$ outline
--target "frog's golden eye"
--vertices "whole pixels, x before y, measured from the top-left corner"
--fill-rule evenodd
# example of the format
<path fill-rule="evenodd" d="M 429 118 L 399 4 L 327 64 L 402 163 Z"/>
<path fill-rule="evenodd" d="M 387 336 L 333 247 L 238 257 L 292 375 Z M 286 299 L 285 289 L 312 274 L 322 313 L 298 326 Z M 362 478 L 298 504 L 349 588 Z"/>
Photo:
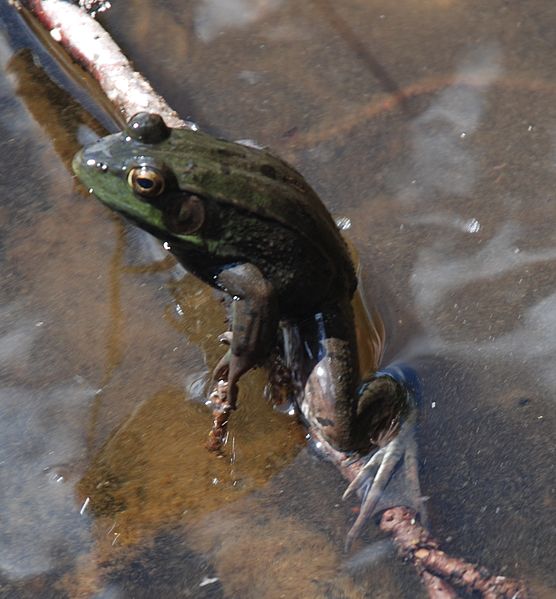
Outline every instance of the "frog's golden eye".
<path fill-rule="evenodd" d="M 156 168 L 149 166 L 141 166 L 139 167 L 135 167 L 130 170 L 128 176 L 128 183 L 134 192 L 146 198 L 153 198 L 159 195 L 164 191 L 165 185 L 165 179 L 161 172 Z"/>

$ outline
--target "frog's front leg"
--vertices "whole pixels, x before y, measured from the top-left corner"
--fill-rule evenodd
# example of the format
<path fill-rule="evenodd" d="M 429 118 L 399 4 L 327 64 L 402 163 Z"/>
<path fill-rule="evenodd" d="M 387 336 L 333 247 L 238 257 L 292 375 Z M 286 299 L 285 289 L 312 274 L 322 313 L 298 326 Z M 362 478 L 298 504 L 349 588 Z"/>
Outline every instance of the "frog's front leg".
<path fill-rule="evenodd" d="M 213 376 L 214 380 L 225 378 L 227 382 L 227 402 L 230 409 L 235 409 L 237 398 L 237 384 L 241 376 L 255 366 L 262 363 L 267 357 L 274 345 L 279 319 L 279 310 L 273 287 L 257 267 L 249 262 L 229 267 L 221 271 L 216 277 L 217 285 L 233 298 L 232 309 L 232 335 L 225 338 L 230 344 L 230 349 L 215 368 Z"/>

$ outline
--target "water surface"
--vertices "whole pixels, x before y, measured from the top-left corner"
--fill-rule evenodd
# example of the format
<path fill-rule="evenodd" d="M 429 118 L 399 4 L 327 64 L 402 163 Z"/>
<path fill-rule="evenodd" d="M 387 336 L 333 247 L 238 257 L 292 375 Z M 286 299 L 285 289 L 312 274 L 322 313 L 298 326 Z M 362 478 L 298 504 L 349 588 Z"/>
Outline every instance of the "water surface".
<path fill-rule="evenodd" d="M 118 2 L 103 19 L 106 27 L 172 106 L 206 130 L 231 139 L 254 139 L 277 150 L 301 170 L 333 213 L 352 220 L 348 236 L 359 252 L 365 298 L 380 310 L 387 328 L 386 362 L 403 358 L 418 367 L 426 383 L 419 432 L 423 480 L 432 528 L 446 549 L 505 574 L 527 578 L 541 598 L 554 595 L 554 417 L 556 338 L 556 57 L 554 35 L 556 8 L 545 0 L 518 3 L 438 0 L 400 2 L 249 0 L 200 0 L 188 2 Z M 355 504 L 340 504 L 345 482 L 305 448 L 303 428 L 286 415 L 277 414 L 263 401 L 264 372 L 255 373 L 244 388 L 232 430 L 233 452 L 219 460 L 203 449 L 211 415 L 202 403 L 204 381 L 221 352 L 216 338 L 225 328 L 225 311 L 213 294 L 188 275 L 177 287 L 169 270 L 154 265 L 150 242 L 78 189 L 66 165 L 74 147 L 72 124 L 85 117 L 64 95 L 54 96 L 30 61 L 16 54 L 5 29 L 0 34 L 0 143 L 2 149 L 0 223 L 2 282 L 0 289 L 0 478 L 0 595 L 8 597 L 248 597 L 414 598 L 422 592 L 412 572 L 378 545 L 365 566 L 351 569 L 341 550 Z M 379 538 L 372 526 L 356 552 Z"/>

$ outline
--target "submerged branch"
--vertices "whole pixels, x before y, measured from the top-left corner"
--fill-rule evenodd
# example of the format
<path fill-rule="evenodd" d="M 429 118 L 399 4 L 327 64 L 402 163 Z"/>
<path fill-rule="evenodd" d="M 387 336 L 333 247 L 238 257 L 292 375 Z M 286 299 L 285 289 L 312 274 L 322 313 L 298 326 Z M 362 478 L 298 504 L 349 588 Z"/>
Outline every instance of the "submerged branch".
<path fill-rule="evenodd" d="M 404 507 L 395 507 L 384 511 L 381 518 L 380 527 L 382 531 L 390 534 L 400 556 L 412 563 L 428 588 L 429 584 L 436 585 L 432 577 L 439 578 L 444 582 L 460 588 L 468 593 L 478 593 L 485 599 L 526 599 L 530 596 L 523 582 L 500 576 L 491 576 L 486 569 L 449 555 L 439 549 L 439 544 L 432 536 L 429 531 L 419 523 L 415 511 Z M 456 596 L 447 594 L 429 595 L 437 598 Z"/>

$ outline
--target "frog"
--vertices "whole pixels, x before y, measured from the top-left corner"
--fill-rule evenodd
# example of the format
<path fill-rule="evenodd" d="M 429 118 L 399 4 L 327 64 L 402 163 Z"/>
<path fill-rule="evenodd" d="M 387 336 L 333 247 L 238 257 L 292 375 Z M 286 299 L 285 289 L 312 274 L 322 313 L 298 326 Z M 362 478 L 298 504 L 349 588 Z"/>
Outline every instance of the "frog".
<path fill-rule="evenodd" d="M 349 249 L 331 214 L 311 186 L 297 170 L 268 149 L 224 140 L 195 129 L 168 127 L 160 115 L 143 111 L 132 117 L 122 131 L 102 138 L 79 151 L 71 164 L 76 177 L 101 202 L 159 240 L 190 273 L 231 298 L 231 330 L 224 336 L 229 346 L 213 373 L 213 380 L 226 377 L 228 403 L 236 410 L 241 376 L 265 363 L 279 339 L 280 326 L 298 322 L 301 331 L 311 331 L 314 363 L 325 364 L 332 380 L 319 401 L 300 403 L 301 414 L 335 450 L 362 457 L 382 444 L 380 459 L 370 458 L 362 476 L 347 490 L 370 488 L 373 503 L 386 485 L 389 473 L 378 475 L 376 465 L 394 470 L 383 450 L 392 447 L 393 462 L 400 461 L 400 436 L 381 444 L 376 441 L 385 430 L 395 429 L 410 409 L 408 384 L 388 371 L 371 373 L 360 380 L 352 300 L 359 283 Z M 373 507 L 367 501 L 362 510 L 366 517 Z"/>

